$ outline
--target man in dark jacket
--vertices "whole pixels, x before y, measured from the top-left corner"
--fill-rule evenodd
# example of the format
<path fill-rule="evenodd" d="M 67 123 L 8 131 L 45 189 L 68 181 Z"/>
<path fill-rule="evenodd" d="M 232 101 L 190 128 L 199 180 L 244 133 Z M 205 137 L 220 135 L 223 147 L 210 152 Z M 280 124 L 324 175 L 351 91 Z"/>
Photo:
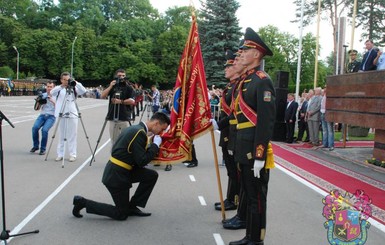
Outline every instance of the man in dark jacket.
<path fill-rule="evenodd" d="M 285 118 L 287 133 L 287 137 L 286 142 L 289 143 L 293 143 L 294 137 L 294 131 L 296 119 L 296 115 L 298 107 L 298 103 L 294 100 L 294 94 L 290 93 L 288 95 L 288 99 L 285 112 Z"/>
<path fill-rule="evenodd" d="M 377 56 L 378 48 L 375 48 L 372 40 L 368 40 L 365 42 L 365 46 L 367 50 L 367 52 L 365 53 L 360 66 L 359 71 L 359 72 L 366 71 L 376 70 L 377 66 L 375 65 L 374 64 L 374 60 Z"/>
<path fill-rule="evenodd" d="M 162 140 L 159 134 L 165 130 L 171 122 L 166 114 L 157 111 L 146 123 L 141 122 L 137 125 L 126 128 L 121 134 L 114 145 L 112 151 L 111 156 L 105 168 L 102 181 L 112 196 L 115 206 L 86 199 L 80 196 L 75 196 L 73 200 L 74 207 L 72 212 L 75 217 L 81 218 L 80 210 L 86 207 L 86 212 L 94 214 L 106 216 L 116 220 L 125 220 L 129 216 L 148 216 L 152 213 L 146 213 L 141 211 L 138 206 L 144 208 L 157 181 L 158 173 L 152 169 L 144 168 L 158 153 Z M 129 191 L 133 183 L 139 183 L 135 193 L 130 200 L 129 196 Z M 154 134 L 153 143 L 148 144 L 149 140 L 147 135 L 149 131 Z"/>

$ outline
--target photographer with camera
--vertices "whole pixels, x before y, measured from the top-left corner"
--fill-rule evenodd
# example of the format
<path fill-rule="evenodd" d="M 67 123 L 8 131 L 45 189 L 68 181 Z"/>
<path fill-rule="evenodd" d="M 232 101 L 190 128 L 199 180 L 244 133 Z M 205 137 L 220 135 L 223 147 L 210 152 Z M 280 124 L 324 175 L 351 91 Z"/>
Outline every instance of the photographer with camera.
<path fill-rule="evenodd" d="M 109 86 L 101 94 L 101 98 L 103 99 L 109 96 L 109 108 L 108 113 L 106 118 L 109 122 L 109 129 L 111 141 L 112 147 L 122 130 L 128 127 L 130 123 L 131 108 L 130 107 L 135 104 L 134 95 L 134 91 L 132 87 L 128 82 L 126 75 L 125 70 L 119 68 L 115 73 L 115 80 L 111 81 Z"/>
<path fill-rule="evenodd" d="M 70 156 L 69 161 L 72 162 L 76 160 L 77 152 L 77 136 L 78 118 L 79 118 L 77 106 L 76 101 L 77 96 L 86 93 L 85 87 L 80 83 L 71 78 L 70 72 L 63 72 L 60 77 L 61 85 L 57 86 L 52 89 L 51 94 L 56 99 L 55 116 L 56 118 L 60 117 L 66 120 L 60 120 L 58 127 L 59 127 L 60 135 L 59 141 L 57 149 L 57 157 L 54 161 L 62 161 L 65 153 L 64 150 L 65 139 L 66 139 Z"/>
<path fill-rule="evenodd" d="M 41 90 L 38 96 L 35 100 L 35 104 L 34 109 L 37 110 L 41 110 L 40 114 L 36 120 L 32 128 L 32 132 L 33 146 L 30 152 L 33 153 L 39 149 L 39 130 L 41 129 L 42 136 L 39 155 L 44 155 L 46 152 L 46 148 L 48 137 L 48 132 L 55 122 L 55 100 L 50 93 L 54 86 L 54 82 L 50 81 L 46 85 L 46 91 L 44 94 Z"/>

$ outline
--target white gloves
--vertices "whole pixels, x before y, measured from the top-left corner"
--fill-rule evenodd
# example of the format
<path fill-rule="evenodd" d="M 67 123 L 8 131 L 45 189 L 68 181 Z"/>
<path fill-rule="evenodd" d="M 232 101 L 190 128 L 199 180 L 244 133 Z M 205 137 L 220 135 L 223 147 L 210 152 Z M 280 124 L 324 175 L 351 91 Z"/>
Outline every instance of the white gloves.
<path fill-rule="evenodd" d="M 265 161 L 261 160 L 255 160 L 254 163 L 253 169 L 254 173 L 254 177 L 260 178 L 260 170 L 264 167 Z"/>
<path fill-rule="evenodd" d="M 214 130 L 218 130 L 218 128 L 219 130 L 218 125 L 215 119 L 210 119 L 211 124 L 212 123 Z"/>
<path fill-rule="evenodd" d="M 160 146 L 162 142 L 162 138 L 158 135 L 155 135 L 153 139 L 153 143 L 154 143 L 159 147 Z"/>

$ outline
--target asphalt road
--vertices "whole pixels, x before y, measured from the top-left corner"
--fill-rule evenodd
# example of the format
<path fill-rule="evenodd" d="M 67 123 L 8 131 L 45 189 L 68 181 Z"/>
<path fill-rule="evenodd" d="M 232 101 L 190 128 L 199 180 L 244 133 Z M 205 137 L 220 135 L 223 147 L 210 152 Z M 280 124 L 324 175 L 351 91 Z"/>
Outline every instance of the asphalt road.
<path fill-rule="evenodd" d="M 57 131 L 48 157 L 29 153 L 32 146 L 31 127 L 38 114 L 33 109 L 34 97 L 0 97 L 0 109 L 16 127 L 12 129 L 4 119 L 2 123 L 2 135 L 4 155 L 4 178 L 6 227 L 12 234 L 32 231 L 39 229 L 39 233 L 14 237 L 7 243 L 18 245 L 51 244 L 55 245 L 138 244 L 152 245 L 159 244 L 173 245 L 212 244 L 227 244 L 231 241 L 244 238 L 244 230 L 231 231 L 223 229 L 221 225 L 221 213 L 214 210 L 213 203 L 219 200 L 218 189 L 210 134 L 205 135 L 195 141 L 199 163 L 198 167 L 189 169 L 182 164 L 174 165 L 172 171 L 166 173 L 163 166 L 158 167 L 148 166 L 159 171 L 159 178 L 145 211 L 153 213 L 151 217 L 130 217 L 125 221 L 115 221 L 104 217 L 83 213 L 84 217 L 79 219 L 72 216 L 72 199 L 75 194 L 82 195 L 87 198 L 112 204 L 112 200 L 101 181 L 104 166 L 109 156 L 110 149 L 108 127 L 103 133 L 94 162 L 89 166 L 91 151 L 88 144 L 88 140 L 93 150 L 99 137 L 107 110 L 107 101 L 82 98 L 77 100 L 85 130 L 79 122 L 78 135 L 78 156 L 76 162 L 68 162 L 68 156 L 62 169 L 61 162 L 55 162 L 58 133 Z M 327 245 L 327 235 L 323 225 L 326 220 L 322 215 L 322 195 L 278 169 L 272 170 L 268 198 L 268 224 L 265 244 L 276 245 Z M 385 233 L 372 226 L 369 231 L 367 245 L 385 244 Z M 226 171 L 224 167 L 219 166 L 224 194 L 226 190 Z M 230 211 L 226 213 L 228 219 L 234 215 L 236 211 Z M 50 130 L 49 146 L 55 127 Z M 222 152 L 217 148 L 219 160 Z M 148 118 L 144 113 L 143 120 Z"/>

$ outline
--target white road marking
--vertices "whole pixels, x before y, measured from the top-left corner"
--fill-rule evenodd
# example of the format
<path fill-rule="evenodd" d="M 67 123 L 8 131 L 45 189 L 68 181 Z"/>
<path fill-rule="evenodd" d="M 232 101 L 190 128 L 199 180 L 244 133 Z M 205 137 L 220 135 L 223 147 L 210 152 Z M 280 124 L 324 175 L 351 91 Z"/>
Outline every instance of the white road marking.
<path fill-rule="evenodd" d="M 198 196 L 198 198 L 202 206 L 207 206 L 206 202 L 203 196 Z"/>
<path fill-rule="evenodd" d="M 92 156 L 91 156 L 83 162 L 82 165 L 77 168 L 60 186 L 55 190 L 38 206 L 19 224 L 10 232 L 11 236 L 16 234 L 34 218 L 46 205 L 66 187 L 74 177 L 79 174 L 79 173 L 85 166 L 89 164 L 90 161 Z M 96 151 L 95 155 L 107 145 L 110 141 L 110 139 L 109 139 Z M 8 243 L 12 239 L 12 237 L 7 240 Z"/>
<path fill-rule="evenodd" d="M 192 182 L 196 182 L 196 180 L 194 176 L 195 175 L 189 175 L 189 177 Z"/>
<path fill-rule="evenodd" d="M 217 233 L 215 233 L 213 234 L 216 244 L 219 245 L 223 245 L 225 244 L 222 238 L 221 239 L 221 235 Z"/>

